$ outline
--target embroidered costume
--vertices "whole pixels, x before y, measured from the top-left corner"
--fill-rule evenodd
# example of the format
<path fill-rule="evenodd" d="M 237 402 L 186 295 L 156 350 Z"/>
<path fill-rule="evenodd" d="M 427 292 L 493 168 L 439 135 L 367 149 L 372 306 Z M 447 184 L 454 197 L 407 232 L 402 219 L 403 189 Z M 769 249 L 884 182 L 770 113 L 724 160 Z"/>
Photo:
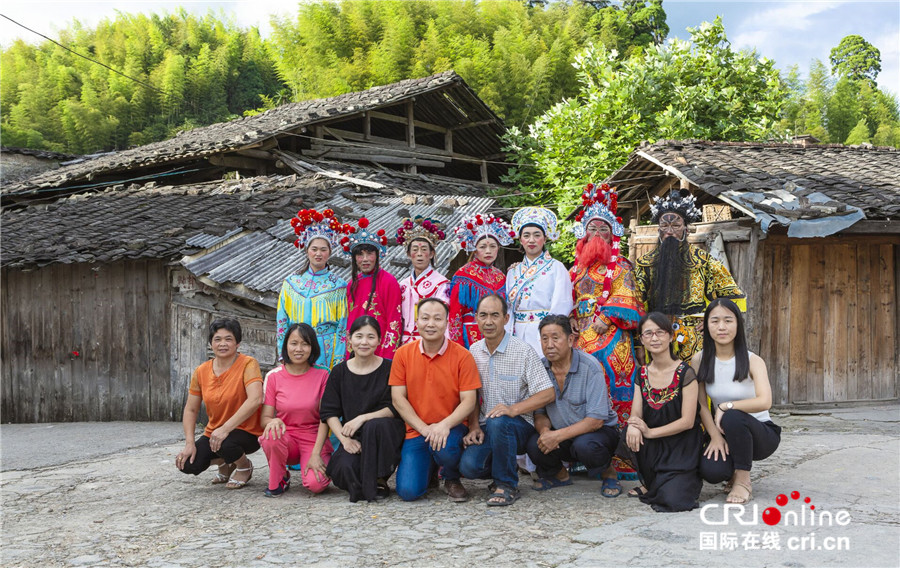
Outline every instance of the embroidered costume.
<path fill-rule="evenodd" d="M 403 324 L 401 345 L 409 342 L 419 337 L 416 322 L 416 306 L 421 299 L 434 297 L 450 304 L 450 281 L 431 266 L 416 277 L 414 268 L 411 274 L 400 282 L 402 301 L 401 311 Z M 443 225 L 433 220 L 418 216 L 412 219 L 406 218 L 397 232 L 397 244 L 407 244 L 407 251 L 414 240 L 424 240 L 430 244 L 432 251 L 436 250 L 437 244 L 445 238 Z"/>
<path fill-rule="evenodd" d="M 475 320 L 475 312 L 479 301 L 482 297 L 496 292 L 505 297 L 505 274 L 497 268 L 473 259 L 458 270 L 451 279 L 450 290 L 450 339 L 468 348 L 482 337 Z M 483 238 L 492 237 L 502 246 L 511 244 L 515 235 L 510 226 L 501 219 L 488 215 L 475 215 L 463 219 L 461 226 L 455 229 L 455 236 L 460 247 L 470 253 L 474 252 L 479 241 Z"/>
<path fill-rule="evenodd" d="M 617 206 L 617 193 L 607 185 L 597 186 L 588 183 L 583 196 L 583 210 L 575 217 L 578 222 L 573 231 L 579 239 L 585 237 L 587 225 L 598 219 L 611 227 L 612 255 L 607 265 L 599 261 L 590 266 L 574 265 L 569 271 L 574 287 L 575 304 L 572 315 L 580 332 L 575 347 L 595 357 L 603 366 L 608 384 L 611 403 L 617 415 L 620 425 L 626 424 L 630 414 L 636 376 L 638 371 L 634 347 L 633 334 L 644 312 L 637 295 L 632 264 L 628 259 L 618 255 L 620 239 L 625 230 L 616 214 Z M 615 457 L 614 464 L 621 478 L 628 479 L 636 477 L 633 469 Z M 600 335 L 591 327 L 597 320 L 609 326 Z"/>
<path fill-rule="evenodd" d="M 363 315 L 374 316 L 381 328 L 382 341 L 375 354 L 383 358 L 392 359 L 396 350 L 400 343 L 401 331 L 401 296 L 400 287 L 394 276 L 379 267 L 371 274 L 359 274 L 347 285 L 348 317 L 348 329 L 357 318 Z M 376 248 L 381 259 L 384 255 L 387 239 L 383 228 L 374 233 L 368 230 L 369 221 L 364 217 L 358 221 L 358 228 L 351 228 L 341 240 L 344 251 L 352 258 L 353 250 L 360 245 L 370 245 Z"/>
<path fill-rule="evenodd" d="M 346 292 L 346 282 L 326 268 L 315 273 L 310 269 L 301 274 L 288 276 L 283 283 L 277 306 L 276 335 L 277 353 L 280 358 L 286 330 L 294 323 L 306 323 L 315 329 L 321 355 L 314 365 L 328 369 L 342 361 L 346 351 L 347 311 Z M 343 227 L 331 209 L 320 212 L 313 210 L 303 210 L 290 220 L 298 239 L 293 243 L 302 250 L 314 239 L 324 239 L 332 250 L 338 246 Z"/>

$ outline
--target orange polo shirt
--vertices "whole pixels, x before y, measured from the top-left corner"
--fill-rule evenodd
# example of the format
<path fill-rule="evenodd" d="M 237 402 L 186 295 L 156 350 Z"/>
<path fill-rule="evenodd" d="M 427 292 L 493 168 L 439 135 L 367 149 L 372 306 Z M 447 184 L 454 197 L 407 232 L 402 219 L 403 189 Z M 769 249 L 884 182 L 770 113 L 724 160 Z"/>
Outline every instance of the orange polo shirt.
<path fill-rule="evenodd" d="M 403 345 L 396 352 L 392 362 L 389 386 L 406 386 L 408 400 L 419 417 L 427 424 L 433 424 L 442 420 L 451 414 L 460 403 L 460 392 L 465 391 L 476 390 L 481 387 L 480 375 L 473 356 L 462 346 L 445 338 L 441 350 L 432 357 L 424 353 L 421 339 Z M 407 440 L 422 435 L 407 424 Z"/>
<path fill-rule="evenodd" d="M 261 372 L 258 362 L 252 357 L 240 353 L 230 368 L 217 377 L 213 371 L 213 360 L 209 360 L 196 368 L 192 375 L 189 387 L 189 393 L 200 397 L 206 405 L 209 420 L 204 432 L 205 436 L 209 437 L 213 431 L 221 426 L 234 415 L 247 399 L 246 386 L 255 382 L 262 382 Z M 261 407 L 236 428 L 258 436 L 262 434 L 260 423 Z"/>

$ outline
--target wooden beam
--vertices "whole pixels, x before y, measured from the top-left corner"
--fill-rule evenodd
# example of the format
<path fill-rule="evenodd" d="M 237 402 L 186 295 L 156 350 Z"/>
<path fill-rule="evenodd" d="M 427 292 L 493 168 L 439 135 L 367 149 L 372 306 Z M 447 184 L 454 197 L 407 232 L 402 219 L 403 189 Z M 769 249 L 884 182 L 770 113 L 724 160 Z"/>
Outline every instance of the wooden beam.
<path fill-rule="evenodd" d="M 371 137 L 371 121 L 370 112 L 366 111 L 363 118 L 363 139 L 368 141 Z"/>
<path fill-rule="evenodd" d="M 404 117 L 377 111 L 370 111 L 369 113 L 372 118 L 403 124 L 407 124 L 407 118 Z M 414 121 L 414 126 L 420 128 L 427 130 L 444 133 L 449 130 L 448 128 L 420 121 Z"/>
<path fill-rule="evenodd" d="M 433 168 L 443 168 L 446 164 L 440 161 L 416 158 L 387 155 L 367 154 L 363 155 L 353 150 L 347 151 L 339 151 L 330 151 L 320 157 L 324 158 L 340 160 L 369 161 L 379 163 L 401 164 L 411 166 L 419 166 Z"/>
<path fill-rule="evenodd" d="M 294 171 L 302 175 L 307 175 L 310 171 L 315 172 L 330 178 L 349 182 L 364 187 L 372 189 L 385 189 L 386 186 L 377 182 L 347 176 L 335 171 L 325 169 L 313 164 L 300 160 L 298 156 L 291 153 L 276 149 L 272 152 L 277 156 Z"/>
<path fill-rule="evenodd" d="M 246 149 L 242 150 L 239 150 L 236 152 L 238 155 L 265 160 L 270 160 L 274 159 L 272 155 L 267 151 L 252 149 Z"/>
<path fill-rule="evenodd" d="M 838 234 L 900 234 L 900 221 L 882 220 L 862 220 L 849 227 Z"/>
<path fill-rule="evenodd" d="M 370 145 L 365 146 L 361 144 L 352 146 L 327 140 L 317 140 L 312 142 L 310 149 L 304 151 L 305 155 L 317 157 L 327 155 L 331 156 L 334 152 L 349 153 L 354 153 L 361 156 L 378 155 L 389 155 L 397 157 L 432 160 L 448 163 L 453 159 L 449 156 L 419 151 L 421 147 L 413 150 L 399 147 L 389 147 Z"/>
<path fill-rule="evenodd" d="M 488 175 L 487 162 L 483 160 L 482 159 L 480 171 L 481 169 L 481 179 L 482 183 L 488 183 Z"/>
<path fill-rule="evenodd" d="M 453 131 L 451 130 L 444 134 L 444 150 L 452 155 L 453 152 Z"/>
<path fill-rule="evenodd" d="M 223 167 L 247 170 L 261 171 L 265 172 L 267 164 L 267 162 L 248 157 L 235 156 L 229 155 L 213 155 L 208 157 L 209 162 L 214 165 Z"/>
<path fill-rule="evenodd" d="M 491 124 L 497 121 L 494 119 L 487 119 L 489 120 L 484 120 L 466 123 L 456 126 L 451 127 L 449 130 L 454 131 L 461 130 L 469 128 Z"/>

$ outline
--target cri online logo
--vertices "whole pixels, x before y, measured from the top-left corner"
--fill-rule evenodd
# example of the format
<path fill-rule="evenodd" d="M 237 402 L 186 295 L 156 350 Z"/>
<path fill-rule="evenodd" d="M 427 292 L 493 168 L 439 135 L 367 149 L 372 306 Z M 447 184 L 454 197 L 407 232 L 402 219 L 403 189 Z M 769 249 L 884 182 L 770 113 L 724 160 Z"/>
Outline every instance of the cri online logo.
<path fill-rule="evenodd" d="M 727 525 L 733 519 L 737 524 L 745 526 L 758 525 L 761 517 L 762 522 L 770 526 L 774 526 L 780 523 L 786 526 L 848 526 L 851 520 L 849 512 L 844 510 L 833 513 L 829 511 L 817 511 L 815 505 L 811 505 L 811 497 L 805 497 L 800 504 L 800 511 L 785 511 L 781 510 L 792 501 L 801 501 L 801 495 L 799 491 L 791 491 L 790 500 L 786 494 L 779 494 L 776 498 L 777 507 L 769 507 L 765 509 L 760 517 L 756 504 L 749 508 L 739 504 L 708 504 L 701 508 L 701 520 L 708 525 Z M 715 512 L 721 508 L 721 519 L 714 518 Z"/>

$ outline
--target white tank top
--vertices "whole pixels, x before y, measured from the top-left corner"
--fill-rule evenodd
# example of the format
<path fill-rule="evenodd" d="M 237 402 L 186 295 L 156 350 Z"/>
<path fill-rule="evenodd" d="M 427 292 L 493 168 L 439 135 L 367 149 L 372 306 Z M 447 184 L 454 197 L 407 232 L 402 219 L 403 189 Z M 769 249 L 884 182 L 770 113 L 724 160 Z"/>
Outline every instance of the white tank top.
<path fill-rule="evenodd" d="M 716 406 L 722 403 L 756 398 L 755 387 L 752 377 L 739 381 L 734 381 L 736 358 L 727 360 L 715 359 L 715 367 L 714 382 L 706 385 L 706 392 Z M 760 412 L 748 413 L 763 423 L 771 420 L 768 409 Z M 753 356 L 752 352 L 748 355 Z"/>

